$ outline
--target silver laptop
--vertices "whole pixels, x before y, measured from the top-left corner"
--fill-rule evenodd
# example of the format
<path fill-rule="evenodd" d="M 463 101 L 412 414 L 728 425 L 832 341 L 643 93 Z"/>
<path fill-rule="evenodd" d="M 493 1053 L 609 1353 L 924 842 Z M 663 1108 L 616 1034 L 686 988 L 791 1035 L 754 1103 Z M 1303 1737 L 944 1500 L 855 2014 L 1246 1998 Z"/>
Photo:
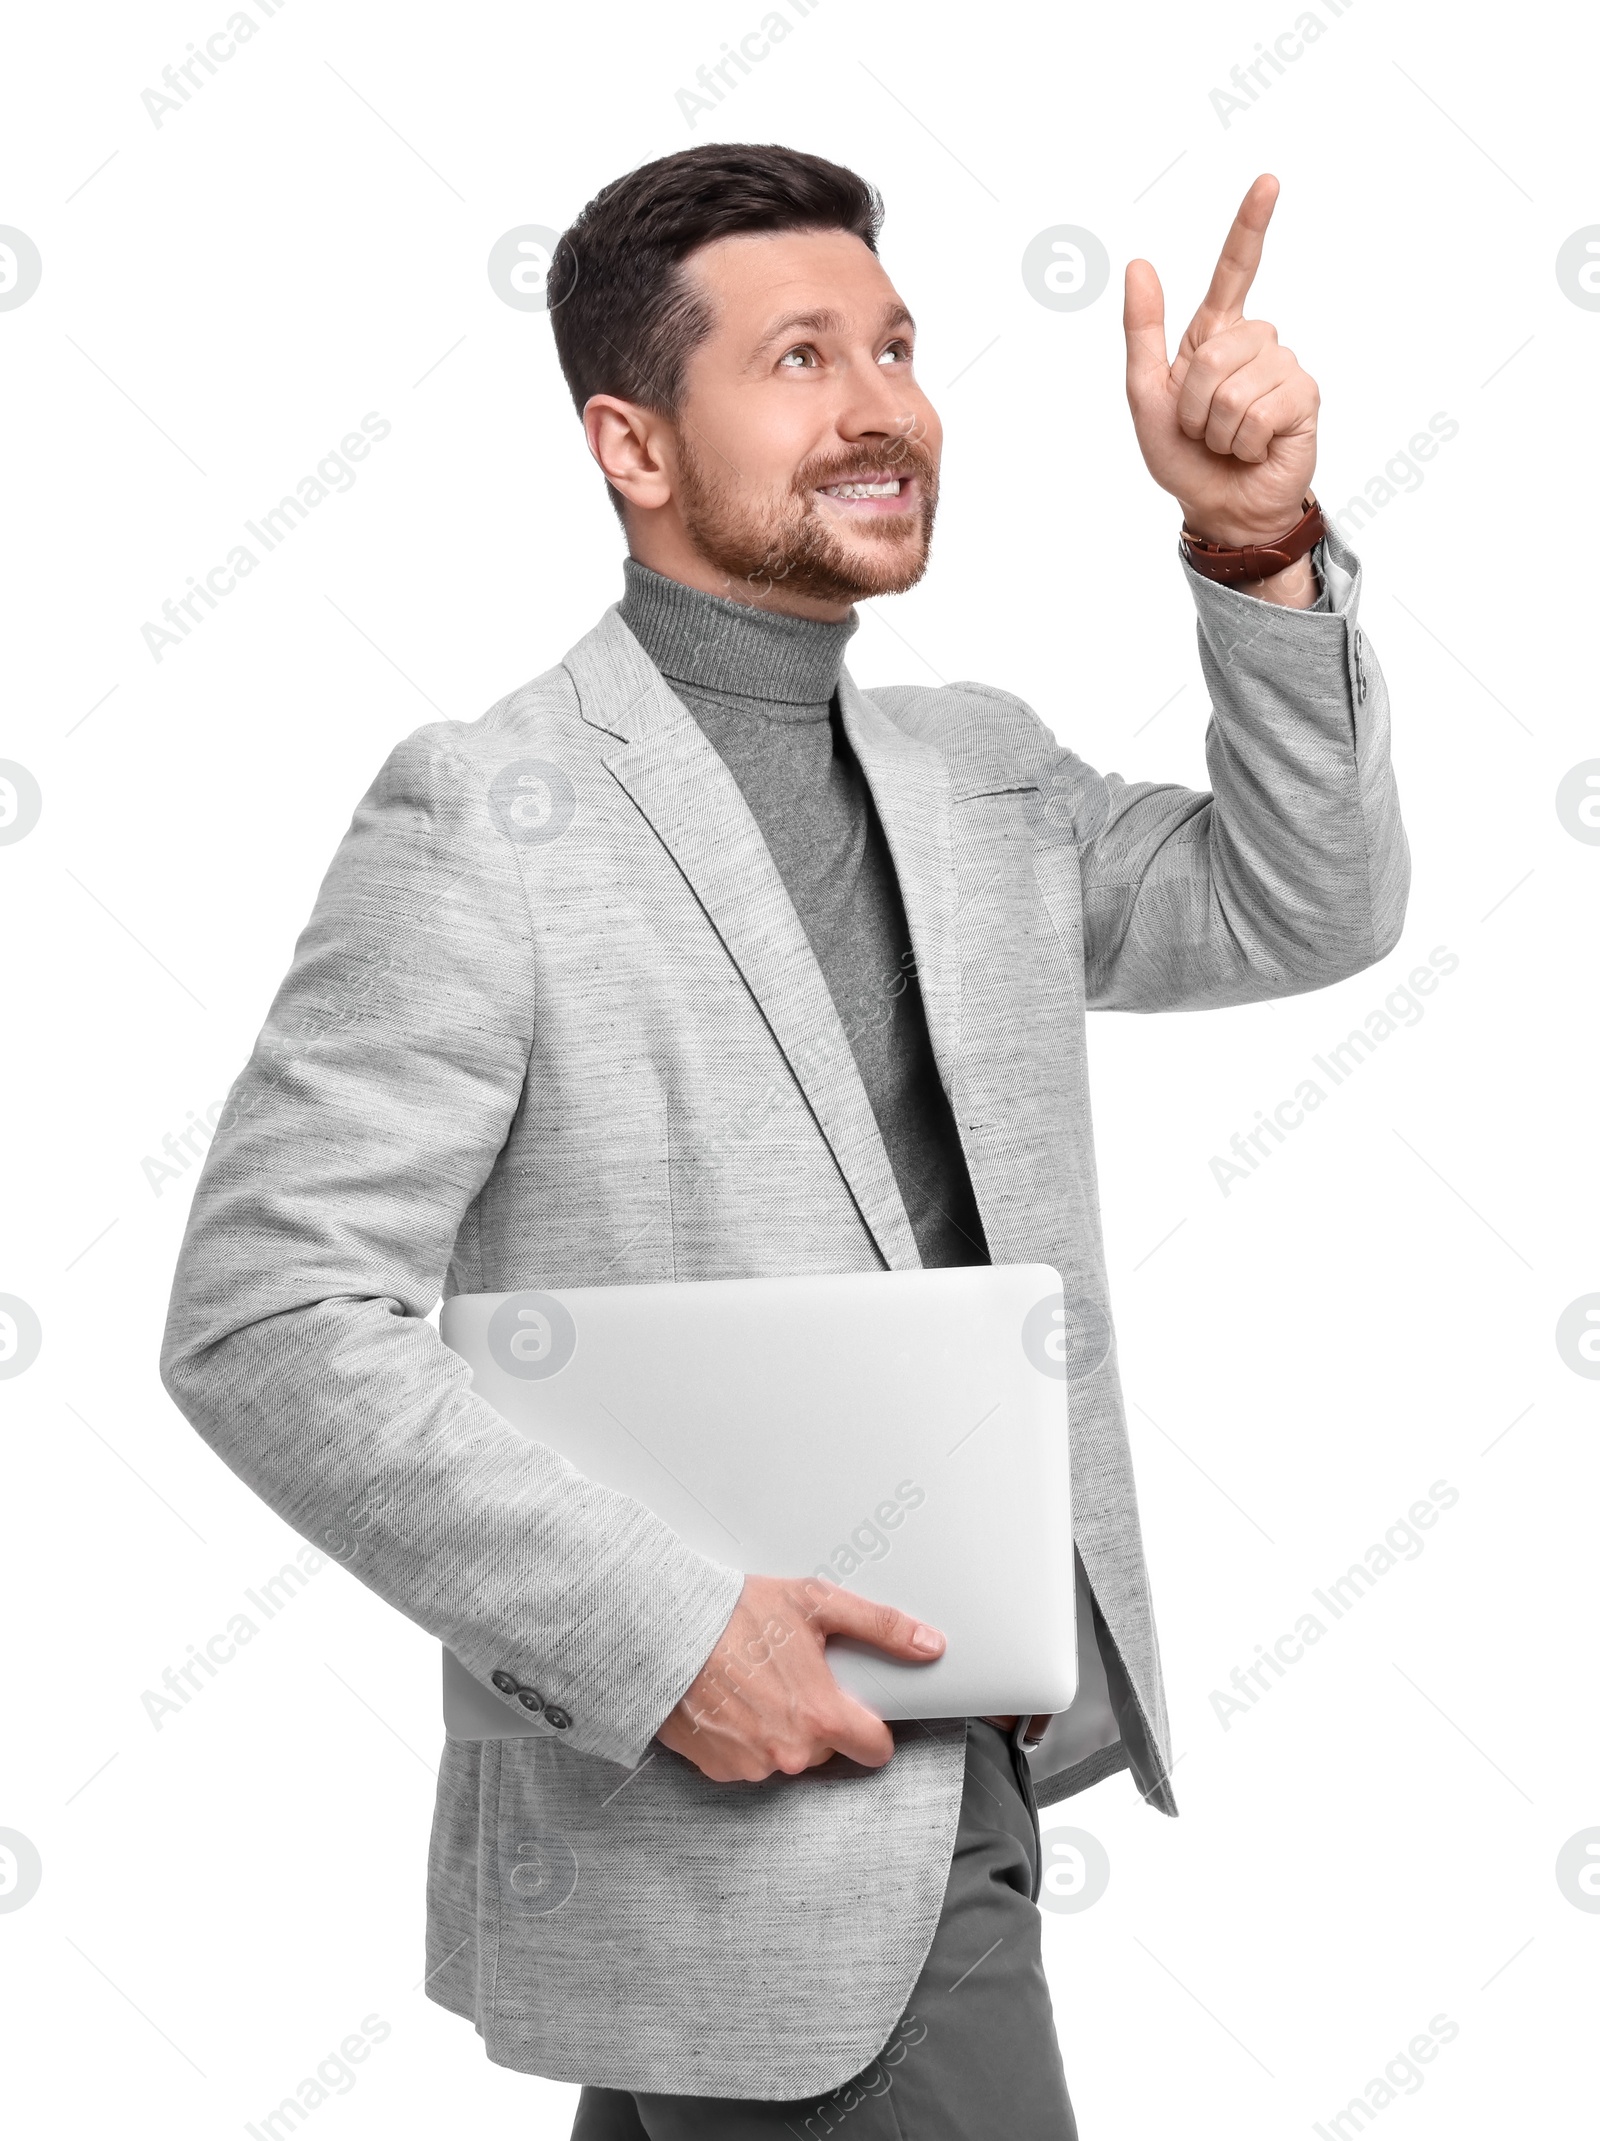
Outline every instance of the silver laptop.
<path fill-rule="evenodd" d="M 642 1501 L 692 1546 L 746 1573 L 826 1577 L 865 1596 L 900 1607 L 944 1631 L 947 1652 L 931 1665 L 903 1665 L 852 1639 L 830 1638 L 828 1660 L 841 1686 L 884 1719 L 1065 1711 L 1077 1684 L 1064 1304 L 1060 1274 L 1043 1263 L 880 1273 L 609 1286 L 450 1297 L 441 1308 L 442 1337 L 470 1366 L 474 1388 L 521 1433 L 553 1448 L 589 1477 Z M 517 1737 L 541 1728 L 444 1653 L 445 1728 L 455 1738 Z"/>

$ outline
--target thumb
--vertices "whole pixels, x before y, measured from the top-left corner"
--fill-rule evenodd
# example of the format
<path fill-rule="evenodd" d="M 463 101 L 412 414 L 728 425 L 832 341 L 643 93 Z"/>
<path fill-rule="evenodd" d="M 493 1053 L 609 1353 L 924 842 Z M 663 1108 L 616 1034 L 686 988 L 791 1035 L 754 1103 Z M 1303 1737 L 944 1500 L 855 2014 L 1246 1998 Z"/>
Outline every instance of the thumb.
<path fill-rule="evenodd" d="M 842 1587 L 832 1586 L 819 1598 L 812 1598 L 810 1617 L 813 1625 L 823 1636 L 834 1634 L 852 1637 L 891 1655 L 912 1662 L 927 1663 L 944 1652 L 945 1637 L 899 1609 L 863 1597 Z"/>
<path fill-rule="evenodd" d="M 1166 352 L 1163 291 L 1156 271 L 1149 261 L 1137 259 L 1128 262 L 1125 278 L 1124 324 L 1127 353 L 1127 396 L 1135 413 L 1166 390 L 1170 369 Z"/>

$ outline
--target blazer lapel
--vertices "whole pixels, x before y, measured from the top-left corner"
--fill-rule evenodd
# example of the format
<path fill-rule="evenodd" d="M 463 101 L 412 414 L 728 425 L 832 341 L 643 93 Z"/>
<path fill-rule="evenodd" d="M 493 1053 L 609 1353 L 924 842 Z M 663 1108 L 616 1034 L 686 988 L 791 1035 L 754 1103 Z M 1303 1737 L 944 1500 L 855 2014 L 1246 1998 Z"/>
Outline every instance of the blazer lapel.
<path fill-rule="evenodd" d="M 1068 890 L 1065 878 L 1052 873 L 1041 883 L 1060 942 L 1045 942 L 1030 841 L 1015 804 L 1036 782 L 980 716 L 962 727 L 946 722 L 939 749 L 925 742 L 846 678 L 840 690 L 845 726 L 870 781 L 887 833 L 907 912 L 936 1063 L 951 1106 L 991 1255 L 997 1263 L 1037 1259 L 1041 1186 L 1056 1181 L 1072 1132 L 1059 1111 L 1074 1008 Z M 1052 857 L 1062 872 L 1077 865 L 1070 846 Z"/>
<path fill-rule="evenodd" d="M 917 973 L 938 1071 L 947 1093 L 953 1092 L 959 1047 L 959 965 L 955 955 L 956 877 L 951 838 L 951 782 L 940 753 L 907 733 L 857 687 L 846 670 L 840 681 L 840 707 L 846 734 L 863 769 L 886 834 L 910 930 Z"/>
<path fill-rule="evenodd" d="M 891 1269 L 916 1268 L 921 1262 L 899 1189 L 841 1020 L 793 904 L 737 783 L 682 702 L 676 698 L 613 607 L 565 658 L 585 720 L 618 739 L 603 760 L 661 839 L 736 964 L 788 1062 L 886 1264 Z"/>

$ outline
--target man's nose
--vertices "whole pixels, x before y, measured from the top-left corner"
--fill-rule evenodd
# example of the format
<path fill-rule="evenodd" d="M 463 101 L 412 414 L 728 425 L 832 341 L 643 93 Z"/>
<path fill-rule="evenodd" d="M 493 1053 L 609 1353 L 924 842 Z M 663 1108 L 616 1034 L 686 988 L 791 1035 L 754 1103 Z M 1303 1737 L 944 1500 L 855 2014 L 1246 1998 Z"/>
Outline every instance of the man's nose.
<path fill-rule="evenodd" d="M 873 361 L 865 367 L 853 367 L 836 415 L 836 426 L 842 436 L 856 442 L 877 435 L 887 439 L 926 438 L 930 430 L 927 412 L 885 368 Z"/>

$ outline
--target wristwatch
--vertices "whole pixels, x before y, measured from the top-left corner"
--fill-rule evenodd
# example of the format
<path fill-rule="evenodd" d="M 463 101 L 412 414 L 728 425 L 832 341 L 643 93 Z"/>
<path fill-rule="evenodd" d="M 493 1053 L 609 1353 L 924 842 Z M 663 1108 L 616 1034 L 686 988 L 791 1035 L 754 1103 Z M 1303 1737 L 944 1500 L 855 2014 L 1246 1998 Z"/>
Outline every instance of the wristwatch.
<path fill-rule="evenodd" d="M 1302 517 L 1286 535 L 1268 544 L 1233 547 L 1212 543 L 1191 532 L 1185 522 L 1180 535 L 1180 552 L 1193 569 L 1204 577 L 1226 584 L 1268 578 L 1282 571 L 1310 551 L 1327 532 L 1321 509 L 1310 491 L 1303 502 Z"/>

